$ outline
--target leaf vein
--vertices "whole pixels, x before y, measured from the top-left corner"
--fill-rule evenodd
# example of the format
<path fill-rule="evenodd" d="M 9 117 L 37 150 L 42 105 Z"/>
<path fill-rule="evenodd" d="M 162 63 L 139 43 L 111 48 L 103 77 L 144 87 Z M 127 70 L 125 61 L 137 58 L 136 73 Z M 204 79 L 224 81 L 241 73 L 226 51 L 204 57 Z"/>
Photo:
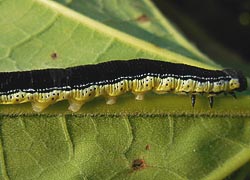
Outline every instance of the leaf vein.
<path fill-rule="evenodd" d="M 73 157 L 75 152 L 75 149 L 74 144 L 70 135 L 70 130 L 68 129 L 67 120 L 65 116 L 62 116 L 62 118 L 60 118 L 60 120 L 62 127 L 65 137 L 65 138 L 69 145 L 69 159 L 70 161 Z"/>
<path fill-rule="evenodd" d="M 1 162 L 0 160 L 1 168 L 1 173 L 5 179 L 10 179 L 7 168 L 6 160 L 6 156 L 4 150 L 3 142 L 2 127 L 2 120 L 1 118 L 0 127 L 0 158 Z"/>

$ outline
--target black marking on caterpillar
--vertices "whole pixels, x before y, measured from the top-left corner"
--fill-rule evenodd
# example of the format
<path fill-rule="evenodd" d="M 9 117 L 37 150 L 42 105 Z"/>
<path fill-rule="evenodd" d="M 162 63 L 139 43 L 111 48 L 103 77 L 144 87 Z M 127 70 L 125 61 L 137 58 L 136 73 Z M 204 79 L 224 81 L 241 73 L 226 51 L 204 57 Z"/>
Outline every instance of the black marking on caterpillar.
<path fill-rule="evenodd" d="M 84 103 L 98 96 L 106 96 L 106 104 L 115 104 L 117 96 L 130 91 L 135 95 L 135 100 L 143 100 L 145 93 L 151 90 L 159 94 L 169 93 L 170 92 L 180 94 L 190 94 L 193 107 L 195 104 L 195 98 L 197 94 L 207 94 L 211 108 L 213 105 L 213 97 L 218 94 L 223 93 L 228 93 L 235 96 L 234 91 L 244 91 L 247 87 L 246 79 L 240 71 L 230 69 L 218 70 L 209 70 L 183 64 L 179 64 L 154 60 L 140 59 L 136 60 L 118 60 L 101 63 L 93 65 L 86 65 L 62 69 L 51 69 L 37 70 L 18 72 L 0 72 L 0 104 L 18 104 L 27 102 L 31 102 L 33 111 L 40 112 L 50 105 L 63 100 L 68 100 L 70 105 L 68 109 L 74 112 L 78 111 Z"/>

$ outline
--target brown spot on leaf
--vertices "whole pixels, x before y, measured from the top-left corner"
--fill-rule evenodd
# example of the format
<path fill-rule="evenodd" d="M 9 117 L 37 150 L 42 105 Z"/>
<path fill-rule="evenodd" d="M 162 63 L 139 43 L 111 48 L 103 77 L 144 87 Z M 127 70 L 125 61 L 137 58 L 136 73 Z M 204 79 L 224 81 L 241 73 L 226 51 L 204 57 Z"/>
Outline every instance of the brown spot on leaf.
<path fill-rule="evenodd" d="M 55 52 L 54 51 L 51 55 L 51 58 L 54 60 L 58 58 L 58 54 Z"/>
<path fill-rule="evenodd" d="M 132 163 L 132 169 L 135 171 L 140 170 L 145 168 L 146 166 L 145 160 L 141 159 L 135 159 Z"/>
<path fill-rule="evenodd" d="M 136 18 L 136 22 L 137 21 L 140 23 L 144 23 L 150 21 L 149 17 L 147 15 L 143 14 L 142 15 Z"/>

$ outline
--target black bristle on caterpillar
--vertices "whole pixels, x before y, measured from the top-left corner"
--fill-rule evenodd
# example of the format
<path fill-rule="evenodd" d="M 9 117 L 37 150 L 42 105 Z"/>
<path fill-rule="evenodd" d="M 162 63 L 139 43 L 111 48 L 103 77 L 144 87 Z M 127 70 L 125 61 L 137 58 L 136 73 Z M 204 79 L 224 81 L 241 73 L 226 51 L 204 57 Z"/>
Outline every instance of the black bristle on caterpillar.
<path fill-rule="evenodd" d="M 0 72 L 0 104 L 18 104 L 28 102 L 32 102 L 33 111 L 40 112 L 50 105 L 62 100 L 68 100 L 70 105 L 68 109 L 74 112 L 79 110 L 83 104 L 98 96 L 106 96 L 106 104 L 115 104 L 117 96 L 130 91 L 135 95 L 137 100 L 143 100 L 145 93 L 152 90 L 156 93 L 161 94 L 167 93 L 186 94 L 191 94 L 191 103 L 194 108 L 197 94 L 207 94 L 209 100 L 209 104 L 212 109 L 215 95 L 222 93 L 227 93 L 236 98 L 234 91 L 244 91 L 247 87 L 247 81 L 243 74 L 239 71 L 230 69 L 218 70 L 210 70 L 184 64 L 180 64 L 148 59 L 136 59 L 134 60 L 117 60 L 91 65 L 85 65 L 62 69 L 50 69 L 15 72 Z"/>

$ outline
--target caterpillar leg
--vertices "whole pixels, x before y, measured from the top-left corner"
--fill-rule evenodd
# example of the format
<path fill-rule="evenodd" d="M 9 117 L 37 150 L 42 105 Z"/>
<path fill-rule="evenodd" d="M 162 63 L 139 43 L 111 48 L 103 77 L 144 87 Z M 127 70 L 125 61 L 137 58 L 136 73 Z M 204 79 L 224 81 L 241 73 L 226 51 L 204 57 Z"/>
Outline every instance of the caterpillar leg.
<path fill-rule="evenodd" d="M 117 99 L 117 97 L 108 96 L 107 98 L 106 96 L 106 104 L 111 105 L 115 104 Z"/>
<path fill-rule="evenodd" d="M 214 101 L 214 97 L 212 96 L 210 96 L 209 98 L 208 96 L 210 108 L 214 107 L 213 106 Z"/>
<path fill-rule="evenodd" d="M 35 112 L 41 112 L 50 105 L 50 103 L 46 103 L 42 102 L 44 103 L 38 102 L 31 102 L 32 108 Z"/>
<path fill-rule="evenodd" d="M 229 92 L 229 94 L 235 98 L 236 100 L 237 98 L 237 97 L 235 93 L 233 92 Z"/>
<path fill-rule="evenodd" d="M 144 95 L 144 93 L 140 93 L 136 94 L 135 92 L 135 99 L 138 100 L 144 100 L 145 93 Z"/>
<path fill-rule="evenodd" d="M 195 95 L 191 95 L 191 99 L 192 107 L 196 106 L 195 105 L 196 97 Z"/>
<path fill-rule="evenodd" d="M 155 93 L 160 95 L 168 93 L 168 91 L 161 91 L 153 90 L 154 92 Z"/>
<path fill-rule="evenodd" d="M 82 106 L 85 102 L 84 101 L 80 101 L 73 99 L 69 99 L 68 101 L 70 105 L 69 104 L 68 110 L 73 111 L 71 112 L 75 112 L 79 111 Z"/>

